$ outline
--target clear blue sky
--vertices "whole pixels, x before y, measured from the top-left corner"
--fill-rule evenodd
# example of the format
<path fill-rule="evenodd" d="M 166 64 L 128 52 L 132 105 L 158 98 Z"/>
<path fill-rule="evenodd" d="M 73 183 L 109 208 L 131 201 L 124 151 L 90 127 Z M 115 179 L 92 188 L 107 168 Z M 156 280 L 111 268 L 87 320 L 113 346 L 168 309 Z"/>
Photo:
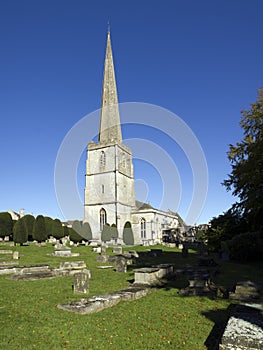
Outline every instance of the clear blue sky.
<path fill-rule="evenodd" d="M 198 222 L 206 222 L 228 209 L 235 200 L 221 184 L 231 170 L 226 154 L 229 144 L 239 141 L 243 136 L 239 124 L 241 110 L 249 108 L 249 104 L 255 101 L 258 88 L 263 86 L 263 29 L 262 22 L 263 0 L 223 0 L 219 1 L 203 0 L 130 1 L 38 0 L 11 0 L 0 2 L 0 37 L 1 49 L 0 80 L 1 154 L 0 211 L 25 209 L 26 213 L 41 214 L 62 218 L 56 199 L 54 184 L 54 165 L 59 147 L 66 134 L 77 121 L 100 107 L 104 55 L 106 42 L 107 23 L 110 19 L 113 50 L 119 97 L 119 102 L 145 102 L 161 106 L 180 116 L 194 132 L 202 146 L 207 160 L 209 175 L 209 187 L 206 204 Z M 141 178 L 145 172 L 149 178 L 151 168 L 139 161 L 135 161 L 135 176 Z M 183 197 L 179 212 L 183 217 L 189 200 L 187 192 L 188 182 L 183 181 Z M 85 159 L 84 155 L 78 168 L 79 190 L 83 193 Z M 155 204 L 156 187 L 149 181 L 149 201 Z M 182 179 L 188 179 L 185 169 L 178 164 L 178 170 Z M 136 137 L 136 129 L 124 132 L 125 137 Z M 174 156 L 167 141 L 167 150 Z M 162 147 L 166 147 L 163 140 Z"/>

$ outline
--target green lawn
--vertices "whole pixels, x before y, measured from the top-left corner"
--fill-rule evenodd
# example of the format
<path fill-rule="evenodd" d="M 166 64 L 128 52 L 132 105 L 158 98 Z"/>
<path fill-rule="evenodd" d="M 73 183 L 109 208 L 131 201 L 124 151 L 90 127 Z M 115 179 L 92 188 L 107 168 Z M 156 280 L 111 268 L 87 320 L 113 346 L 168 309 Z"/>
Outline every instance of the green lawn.
<path fill-rule="evenodd" d="M 73 277 L 61 277 L 49 280 L 27 281 L 15 281 L 6 279 L 5 275 L 0 277 L 0 328 L 1 350 L 8 349 L 52 349 L 56 350 L 63 349 L 130 349 L 134 350 L 161 349 L 196 350 L 207 349 L 211 350 L 214 344 L 221 325 L 226 321 L 230 302 L 222 299 L 214 300 L 204 297 L 180 297 L 177 292 L 176 283 L 173 287 L 153 290 L 145 297 L 134 301 L 122 302 L 112 308 L 90 315 L 80 315 L 64 311 L 57 308 L 57 304 L 81 299 L 83 297 L 72 293 Z M 47 263 L 54 267 L 59 266 L 60 261 L 84 260 L 91 271 L 90 289 L 89 296 L 111 292 L 127 287 L 133 278 L 132 268 L 126 273 L 117 273 L 111 269 L 104 270 L 96 269 L 95 253 L 88 247 L 83 246 L 72 249 L 72 252 L 79 252 L 81 256 L 72 258 L 61 258 L 48 256 L 55 249 L 50 245 L 40 248 L 33 245 L 9 248 L 3 245 L 0 249 L 11 249 L 20 251 L 20 265 L 40 263 Z M 217 277 L 220 284 L 227 286 L 232 278 L 237 279 L 250 274 L 256 279 L 262 274 L 262 265 L 251 266 L 229 263 L 221 268 L 225 272 Z M 171 262 L 179 267 L 186 266 L 191 267 L 197 263 L 198 256 L 192 251 L 186 259 L 182 258 L 178 250 L 164 247 L 165 252 L 158 262 Z M 156 263 L 156 257 L 152 261 L 144 260 L 142 264 Z M 146 250 L 146 247 L 134 247 L 139 250 Z M 0 255 L 1 261 L 6 256 Z"/>

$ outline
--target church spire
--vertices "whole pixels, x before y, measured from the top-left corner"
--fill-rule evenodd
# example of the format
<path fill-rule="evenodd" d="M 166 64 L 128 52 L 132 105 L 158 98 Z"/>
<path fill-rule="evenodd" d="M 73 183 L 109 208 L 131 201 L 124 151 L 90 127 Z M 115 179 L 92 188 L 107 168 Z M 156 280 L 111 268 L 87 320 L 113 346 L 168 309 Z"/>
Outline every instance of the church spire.
<path fill-rule="evenodd" d="M 100 121 L 99 140 L 98 140 L 100 144 L 107 144 L 113 142 L 122 142 L 122 138 L 119 113 L 117 92 L 113 60 L 111 45 L 110 35 L 110 31 L 108 27 L 107 43 L 105 60 L 104 67 L 104 76 L 102 92 L 101 112 Z"/>

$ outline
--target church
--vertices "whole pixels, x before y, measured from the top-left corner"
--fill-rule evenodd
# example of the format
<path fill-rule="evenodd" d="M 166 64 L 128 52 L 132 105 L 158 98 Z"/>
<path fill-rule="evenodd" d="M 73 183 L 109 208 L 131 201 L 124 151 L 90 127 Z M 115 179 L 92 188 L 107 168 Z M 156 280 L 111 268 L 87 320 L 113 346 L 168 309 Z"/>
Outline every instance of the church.
<path fill-rule="evenodd" d="M 161 242 L 164 234 L 168 232 L 177 232 L 182 231 L 183 224 L 182 220 L 178 214 L 173 212 L 167 212 L 156 209 L 148 204 L 136 201 L 135 197 L 133 164 L 132 159 L 132 150 L 123 143 L 119 110 L 118 103 L 118 98 L 115 75 L 111 43 L 110 32 L 108 30 L 104 68 L 104 72 L 101 103 L 100 126 L 97 143 L 93 141 L 88 144 L 86 167 L 85 195 L 84 204 L 84 222 L 89 222 L 91 228 L 93 240 L 101 241 L 101 235 L 104 225 L 116 226 L 118 232 L 118 236 L 115 242 L 119 244 L 125 244 L 125 237 L 123 237 L 124 227 L 131 227 L 134 244 L 140 244 L 149 245 Z"/>

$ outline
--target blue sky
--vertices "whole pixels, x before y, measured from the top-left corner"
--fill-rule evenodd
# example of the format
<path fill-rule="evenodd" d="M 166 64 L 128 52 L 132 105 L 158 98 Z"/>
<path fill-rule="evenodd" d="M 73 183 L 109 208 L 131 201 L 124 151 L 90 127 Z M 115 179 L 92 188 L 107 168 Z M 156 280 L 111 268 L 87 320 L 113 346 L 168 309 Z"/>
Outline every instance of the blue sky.
<path fill-rule="evenodd" d="M 263 4 L 262 0 L 180 1 L 125 1 L 11 0 L 0 2 L 0 32 L 1 54 L 0 76 L 1 158 L 0 211 L 25 209 L 26 213 L 40 214 L 63 218 L 56 200 L 54 185 L 54 166 L 59 147 L 70 128 L 82 118 L 100 107 L 103 67 L 106 41 L 107 23 L 110 19 L 113 50 L 119 98 L 119 102 L 143 102 L 161 106 L 180 116 L 195 134 L 203 148 L 207 160 L 209 175 L 209 187 L 206 204 L 198 222 L 206 222 L 228 209 L 235 200 L 221 184 L 231 170 L 226 154 L 229 145 L 242 139 L 242 131 L 239 126 L 240 110 L 249 108 L 249 104 L 255 101 L 258 88 L 263 86 L 262 44 L 263 32 L 262 20 Z M 159 142 L 178 162 L 178 170 L 182 179 L 182 202 L 178 210 L 184 218 L 191 195 L 191 180 L 189 174 L 189 168 L 172 143 L 154 132 L 148 138 Z M 155 205 L 158 200 L 159 176 L 151 166 L 135 160 L 135 177 L 144 179 L 148 184 L 150 193 L 147 200 Z M 78 169 L 79 191 L 83 193 L 84 184 L 85 158 L 83 154 Z M 135 127 L 123 131 L 125 138 L 142 137 L 142 131 Z"/>

